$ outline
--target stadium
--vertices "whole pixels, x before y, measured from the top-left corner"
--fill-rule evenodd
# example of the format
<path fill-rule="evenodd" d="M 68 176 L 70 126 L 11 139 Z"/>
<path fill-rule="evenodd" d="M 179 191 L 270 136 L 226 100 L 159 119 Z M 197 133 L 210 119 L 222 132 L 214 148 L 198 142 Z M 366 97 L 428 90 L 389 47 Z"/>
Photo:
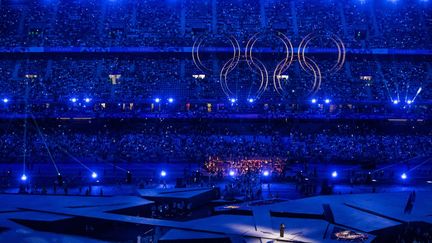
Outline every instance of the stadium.
<path fill-rule="evenodd" d="M 401 242 L 432 242 L 432 2 L 424 0 L 58 0 L 0 0 L 0 242 L 233 242 Z"/>

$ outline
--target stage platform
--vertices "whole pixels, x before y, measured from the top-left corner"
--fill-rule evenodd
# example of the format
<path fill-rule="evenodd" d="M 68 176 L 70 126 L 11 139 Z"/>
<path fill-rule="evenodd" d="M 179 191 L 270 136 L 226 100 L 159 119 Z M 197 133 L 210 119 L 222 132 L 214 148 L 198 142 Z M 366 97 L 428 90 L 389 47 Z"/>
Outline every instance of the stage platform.
<path fill-rule="evenodd" d="M 200 187 L 182 188 L 164 188 L 160 186 L 159 187 L 150 189 L 139 189 L 138 192 L 140 196 L 144 198 L 152 201 L 166 203 L 179 202 L 183 202 L 187 204 L 190 204 L 191 208 L 196 208 L 203 205 L 207 204 L 214 199 L 218 198 L 219 192 L 219 188 L 204 188 Z"/>
<path fill-rule="evenodd" d="M 168 198 L 189 199 L 198 196 L 204 193 L 209 192 L 213 190 L 213 188 L 203 188 L 199 187 L 195 188 L 165 188 L 157 187 L 159 188 L 145 189 L 139 189 L 138 192 L 141 197 L 146 198 Z"/>
<path fill-rule="evenodd" d="M 412 221 L 420 221 L 432 223 L 432 208 L 430 204 L 432 196 L 429 192 L 417 192 L 415 204 L 411 213 L 404 213 L 404 208 L 410 192 L 392 193 L 354 194 L 322 196 L 263 204 L 257 203 L 237 205 L 245 210 L 250 210 L 251 215 L 239 215 L 223 214 L 182 222 L 117 214 L 112 211 L 141 206 L 149 205 L 153 202 L 137 196 L 100 197 L 62 196 L 24 195 L 0 194 L 0 227 L 13 229 L 19 226 L 15 221 L 52 222 L 62 222 L 72 219 L 83 221 L 92 220 L 121 223 L 132 225 L 143 225 L 168 229 L 167 233 L 161 239 L 168 241 L 175 240 L 177 234 L 179 240 L 207 238 L 216 239 L 229 239 L 233 240 L 241 238 L 248 242 L 253 242 L 257 240 L 267 240 L 307 242 L 338 242 L 331 236 L 335 229 L 343 228 L 368 235 L 367 243 L 375 237 L 370 232 Z M 146 195 L 159 196 L 165 193 L 173 197 L 182 198 L 189 198 L 206 190 L 167 189 L 169 190 L 141 191 L 140 195 Z M 328 204 L 334 217 L 334 222 L 330 222 L 324 215 L 323 204 Z M 282 222 L 286 226 L 285 237 L 279 237 L 279 226 Z M 1 240 L 5 233 L 0 233 Z"/>

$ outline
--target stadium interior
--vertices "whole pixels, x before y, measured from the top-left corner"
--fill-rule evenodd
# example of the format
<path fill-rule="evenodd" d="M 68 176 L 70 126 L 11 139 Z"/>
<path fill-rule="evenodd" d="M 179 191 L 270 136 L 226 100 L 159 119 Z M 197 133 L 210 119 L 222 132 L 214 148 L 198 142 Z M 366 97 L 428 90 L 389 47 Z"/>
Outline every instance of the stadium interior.
<path fill-rule="evenodd" d="M 173 242 L 251 242 L 398 242 L 432 242 L 432 3 L 428 0 L 66 0 L 0 0 L 0 242 Z"/>

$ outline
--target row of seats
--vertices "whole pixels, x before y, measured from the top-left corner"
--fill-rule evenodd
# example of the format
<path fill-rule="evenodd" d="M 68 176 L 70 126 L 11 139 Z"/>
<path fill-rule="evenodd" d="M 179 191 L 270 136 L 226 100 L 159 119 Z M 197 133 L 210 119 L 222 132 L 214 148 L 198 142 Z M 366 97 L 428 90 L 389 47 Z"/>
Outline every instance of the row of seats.
<path fill-rule="evenodd" d="M 417 0 L 393 2 L 384 0 L 376 1 L 356 1 L 346 2 L 322 0 L 256 0 L 252 1 L 206 0 L 159 1 L 155 0 L 136 1 L 132 0 L 112 1 L 97 0 L 75 1 L 64 0 L 52 1 L 29 0 L 24 3 L 11 1 L 2 4 L 0 8 L 0 47 L 27 46 L 92 46 L 99 47 L 122 46 L 191 46 L 195 38 L 203 33 L 211 33 L 216 36 L 233 35 L 237 37 L 240 43 L 244 43 L 255 33 L 268 30 L 281 31 L 289 36 L 297 45 L 303 37 L 312 32 L 330 32 L 340 36 L 349 48 L 395 48 L 430 49 L 432 45 L 430 30 L 432 26 L 430 21 L 432 12 L 430 2 Z"/>
<path fill-rule="evenodd" d="M 73 97 L 82 98 L 86 97 L 106 102 L 118 101 L 125 102 L 134 102 L 159 98 L 165 99 L 171 97 L 179 101 L 212 99 L 226 101 L 230 98 L 235 98 L 242 103 L 251 98 L 255 101 L 263 78 L 258 69 L 251 69 L 245 61 L 240 61 L 237 67 L 227 74 L 226 79 L 229 91 L 221 87 L 219 71 L 228 58 L 211 58 L 205 62 L 215 72 L 206 74 L 204 79 L 196 78 L 192 76 L 201 73 L 190 58 L 178 57 L 164 58 L 134 57 L 112 58 L 81 58 L 65 57 L 52 59 L 0 60 L 0 98 L 8 98 L 12 100 L 21 100 L 28 94 L 30 102 L 54 101 L 64 102 Z M 396 99 L 403 103 L 415 97 L 416 102 L 432 100 L 431 87 L 431 68 L 428 62 L 415 59 L 393 60 L 375 60 L 374 58 L 356 57 L 347 61 L 342 69 L 332 74 L 325 72 L 336 62 L 329 59 L 315 59 L 323 73 L 320 88 L 315 94 L 311 95 L 314 77 L 309 70 L 303 70 L 297 61 L 280 78 L 281 91 L 279 95 L 274 89 L 273 72 L 277 62 L 273 60 L 261 60 L 268 72 L 268 85 L 265 92 L 258 98 L 265 101 L 280 102 L 282 97 L 303 103 L 313 97 L 323 99 L 327 98 L 342 103 L 370 101 L 388 103 Z"/>

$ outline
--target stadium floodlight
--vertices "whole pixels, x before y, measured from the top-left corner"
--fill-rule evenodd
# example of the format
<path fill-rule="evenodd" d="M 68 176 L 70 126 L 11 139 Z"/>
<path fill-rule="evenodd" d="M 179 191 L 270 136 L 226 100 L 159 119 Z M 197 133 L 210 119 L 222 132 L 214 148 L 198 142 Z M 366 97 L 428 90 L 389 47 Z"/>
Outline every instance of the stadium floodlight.
<path fill-rule="evenodd" d="M 83 100 L 87 103 L 88 103 L 92 100 L 90 98 L 86 98 Z"/>
<path fill-rule="evenodd" d="M 230 176 L 233 177 L 235 176 L 235 171 L 234 170 L 230 170 L 229 173 Z"/>
<path fill-rule="evenodd" d="M 70 100 L 72 103 L 76 103 L 77 102 L 77 98 L 73 97 L 75 98 L 71 98 Z"/>
<path fill-rule="evenodd" d="M 155 98 L 154 102 L 155 101 L 157 103 L 158 103 L 162 100 L 159 98 Z"/>
<path fill-rule="evenodd" d="M 331 100 L 327 98 L 326 100 L 325 98 L 325 103 L 328 104 L 332 101 Z"/>
<path fill-rule="evenodd" d="M 311 101 L 312 104 L 316 104 L 317 103 L 317 99 L 313 98 Z"/>
<path fill-rule="evenodd" d="M 174 99 L 172 98 L 168 98 L 168 102 L 171 103 L 175 102 L 174 101 Z"/>
<path fill-rule="evenodd" d="M 338 175 L 337 171 L 333 171 L 331 175 L 332 175 L 333 178 L 336 178 Z"/>
<path fill-rule="evenodd" d="M 96 179 L 98 176 L 96 172 L 92 172 L 92 175 L 91 175 L 93 179 Z"/>
<path fill-rule="evenodd" d="M 24 173 L 21 177 L 22 182 L 23 181 L 26 181 L 27 179 L 27 177 Z"/>
<path fill-rule="evenodd" d="M 165 177 L 167 174 L 165 170 L 162 170 L 160 173 L 161 178 L 162 177 Z"/>
<path fill-rule="evenodd" d="M 407 178 L 407 174 L 406 173 L 402 173 L 401 175 L 401 179 L 404 180 L 408 179 Z"/>
<path fill-rule="evenodd" d="M 9 99 L 8 98 L 4 98 L 3 101 L 3 103 L 8 103 L 9 101 Z"/>
<path fill-rule="evenodd" d="M 266 169 L 263 173 L 264 176 L 267 177 L 270 175 L 269 171 L 267 170 Z"/>
<path fill-rule="evenodd" d="M 253 103 L 254 101 L 254 99 L 253 98 L 249 98 L 248 101 L 249 103 Z"/>

